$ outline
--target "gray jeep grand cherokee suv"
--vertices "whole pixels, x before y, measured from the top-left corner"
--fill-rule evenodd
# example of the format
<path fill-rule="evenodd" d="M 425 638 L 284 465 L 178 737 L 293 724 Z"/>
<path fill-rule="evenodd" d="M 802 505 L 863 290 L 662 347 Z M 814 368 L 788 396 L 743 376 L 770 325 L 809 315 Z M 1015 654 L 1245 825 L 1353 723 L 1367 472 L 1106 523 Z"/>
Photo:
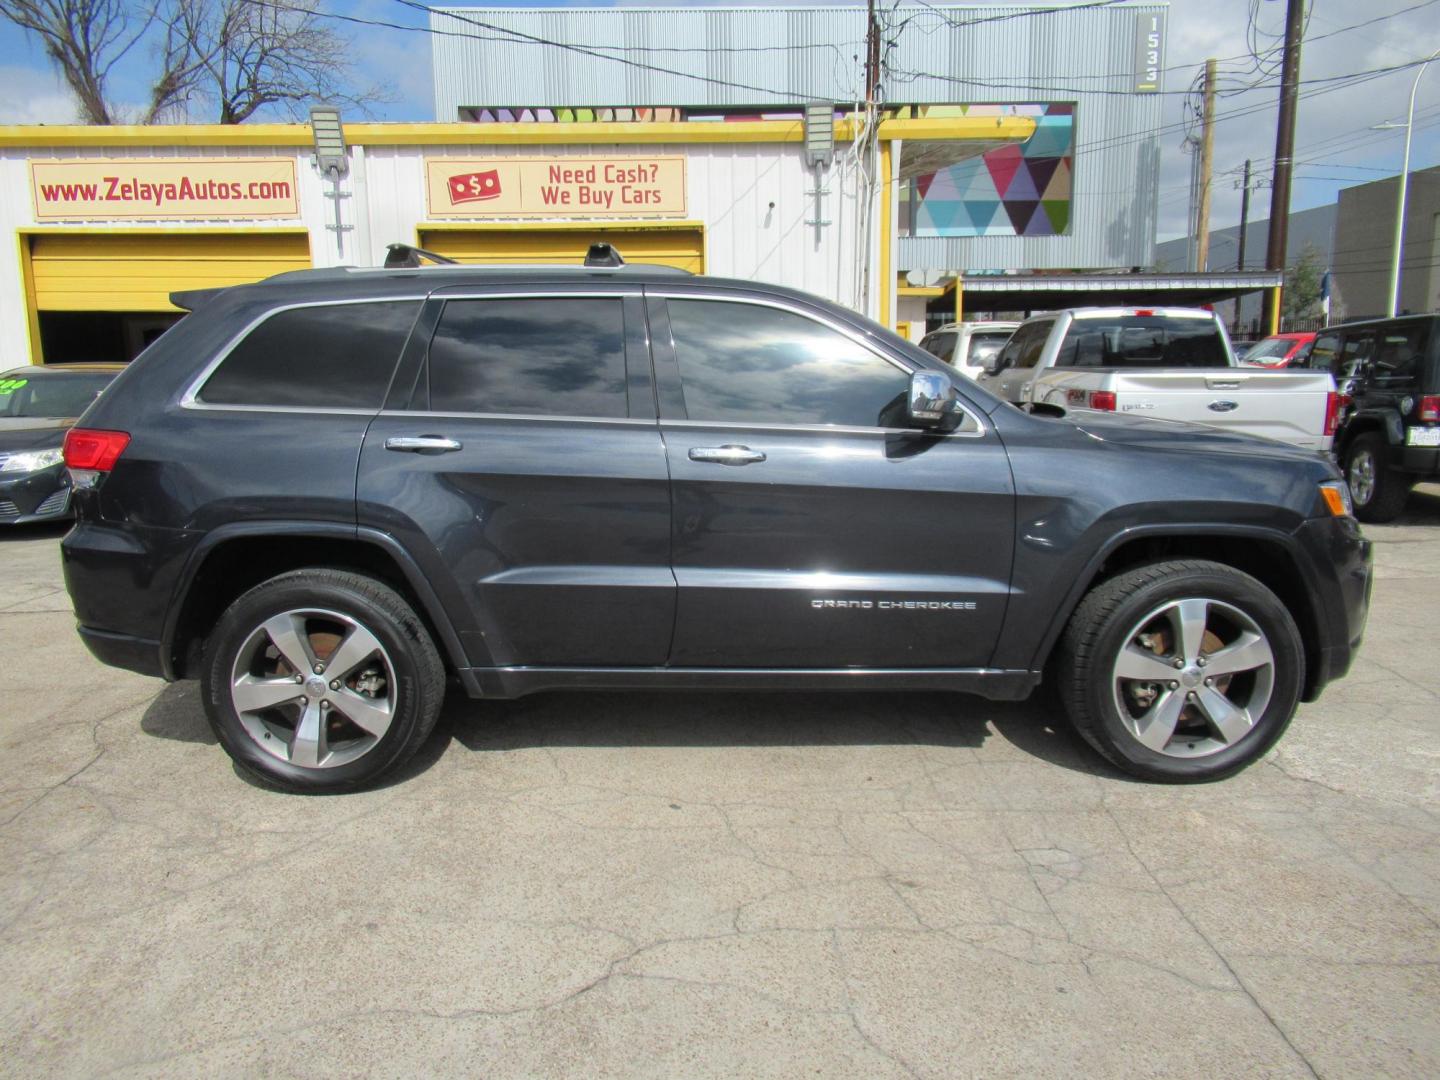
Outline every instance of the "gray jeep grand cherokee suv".
<path fill-rule="evenodd" d="M 1297 706 L 1348 670 L 1365 624 L 1371 561 L 1336 468 L 1315 455 L 1211 429 L 1090 414 L 1079 420 L 1026 415 L 856 313 L 786 289 L 646 267 L 308 270 L 222 291 L 176 295 L 190 313 L 119 377 L 66 440 L 79 520 L 62 545 L 66 577 L 84 640 L 101 661 L 168 679 L 198 678 L 216 736 L 241 767 L 294 791 L 351 790 L 396 769 L 431 733 L 449 676 L 475 698 L 507 698 L 550 689 L 945 689 L 1019 700 L 1049 671 L 1075 727 L 1101 754 L 1137 776 L 1170 782 L 1223 778 L 1257 759 L 1281 736 Z"/>

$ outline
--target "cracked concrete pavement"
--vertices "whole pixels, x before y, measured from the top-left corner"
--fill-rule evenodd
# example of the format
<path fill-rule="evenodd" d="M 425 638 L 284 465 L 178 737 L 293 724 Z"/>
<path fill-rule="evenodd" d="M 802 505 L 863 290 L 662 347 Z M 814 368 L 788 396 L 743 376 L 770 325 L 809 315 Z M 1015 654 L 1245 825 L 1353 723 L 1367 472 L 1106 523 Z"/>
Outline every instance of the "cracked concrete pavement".
<path fill-rule="evenodd" d="M 1141 785 L 1114 773 L 1057 723 L 1043 700 L 1009 706 L 953 695 L 545 695 L 507 704 L 450 699 L 436 736 L 398 783 L 353 797 L 301 798 L 264 791 L 237 776 L 207 729 L 196 690 L 101 668 L 76 639 L 59 573 L 56 531 L 0 534 L 0 972 L 0 1074 L 18 1076 L 330 1075 L 643 1076 L 1440 1076 L 1440 757 L 1436 615 L 1440 608 L 1440 487 L 1428 487 L 1398 526 L 1370 528 L 1379 563 L 1368 641 L 1350 678 L 1301 711 L 1274 755 L 1230 782 L 1186 789 Z"/>

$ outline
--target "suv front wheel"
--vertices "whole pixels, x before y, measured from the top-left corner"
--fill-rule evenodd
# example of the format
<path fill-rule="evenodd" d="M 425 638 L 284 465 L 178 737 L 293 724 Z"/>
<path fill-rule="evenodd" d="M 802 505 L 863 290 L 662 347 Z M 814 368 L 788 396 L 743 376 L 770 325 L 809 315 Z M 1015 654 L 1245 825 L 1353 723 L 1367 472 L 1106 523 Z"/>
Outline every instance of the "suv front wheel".
<path fill-rule="evenodd" d="M 1298 628 L 1284 604 L 1258 580 L 1222 563 L 1186 560 L 1152 564 L 1127 571 L 1095 587 L 1074 612 L 1059 646 L 1059 690 L 1074 727 L 1097 751 L 1125 771 L 1149 780 L 1184 782 L 1212 781 L 1234 774 L 1263 756 L 1283 734 L 1298 704 L 1305 658 Z"/>
<path fill-rule="evenodd" d="M 423 744 L 435 724 L 444 694 L 444 669 L 431 638 L 412 608 L 392 588 L 364 575 L 329 569 L 309 569 L 282 574 L 253 588 L 231 603 L 208 641 L 202 676 L 202 691 L 209 720 L 221 744 L 241 768 L 274 785 L 296 792 L 323 793 L 357 789 L 399 767 Z"/>

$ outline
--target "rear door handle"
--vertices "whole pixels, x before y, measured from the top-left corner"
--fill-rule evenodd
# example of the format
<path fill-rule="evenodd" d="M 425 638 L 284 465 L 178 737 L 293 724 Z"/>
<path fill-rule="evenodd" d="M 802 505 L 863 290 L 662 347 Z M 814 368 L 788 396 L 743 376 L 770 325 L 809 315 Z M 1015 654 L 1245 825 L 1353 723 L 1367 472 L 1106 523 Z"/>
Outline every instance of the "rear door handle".
<path fill-rule="evenodd" d="M 718 447 L 696 447 L 689 450 L 688 455 L 691 461 L 737 466 L 766 461 L 766 453 L 741 445 L 726 445 Z"/>
<path fill-rule="evenodd" d="M 427 453 L 441 453 L 462 450 L 462 442 L 447 437 L 425 435 L 427 436 L 404 436 L 388 437 L 385 441 L 385 449 L 402 452 Z"/>

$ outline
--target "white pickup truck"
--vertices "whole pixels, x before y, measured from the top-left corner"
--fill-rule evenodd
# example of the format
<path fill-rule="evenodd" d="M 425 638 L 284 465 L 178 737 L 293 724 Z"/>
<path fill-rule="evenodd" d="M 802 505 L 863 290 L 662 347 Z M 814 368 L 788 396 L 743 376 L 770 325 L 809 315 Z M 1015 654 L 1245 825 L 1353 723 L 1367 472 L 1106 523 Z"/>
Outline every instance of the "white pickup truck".
<path fill-rule="evenodd" d="M 1212 425 L 1328 453 L 1338 417 L 1339 401 L 1332 378 L 1326 372 L 1271 370 L 1238 366 L 1222 324 L 1211 311 L 1182 308 L 1115 308 L 1066 309 L 1026 320 L 987 367 L 980 383 L 1013 403 L 1036 410 L 1096 410 Z"/>

